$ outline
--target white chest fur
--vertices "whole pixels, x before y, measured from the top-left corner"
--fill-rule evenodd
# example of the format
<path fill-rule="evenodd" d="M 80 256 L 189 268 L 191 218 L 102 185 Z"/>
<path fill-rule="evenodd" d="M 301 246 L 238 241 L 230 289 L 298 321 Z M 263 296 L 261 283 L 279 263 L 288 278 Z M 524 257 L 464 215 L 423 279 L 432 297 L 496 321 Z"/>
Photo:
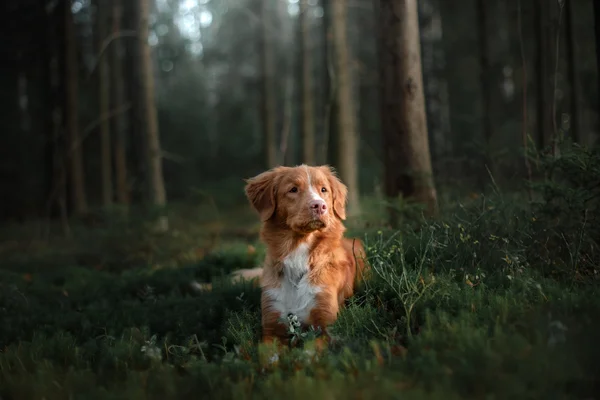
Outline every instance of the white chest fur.
<path fill-rule="evenodd" d="M 311 285 L 308 280 L 309 270 L 309 245 L 302 243 L 283 260 L 283 274 L 280 287 L 267 290 L 267 294 L 272 300 L 272 307 L 276 310 L 281 313 L 281 317 L 285 317 L 291 313 L 296 315 L 301 322 L 306 322 L 315 303 L 315 295 L 321 291 L 319 287 Z"/>

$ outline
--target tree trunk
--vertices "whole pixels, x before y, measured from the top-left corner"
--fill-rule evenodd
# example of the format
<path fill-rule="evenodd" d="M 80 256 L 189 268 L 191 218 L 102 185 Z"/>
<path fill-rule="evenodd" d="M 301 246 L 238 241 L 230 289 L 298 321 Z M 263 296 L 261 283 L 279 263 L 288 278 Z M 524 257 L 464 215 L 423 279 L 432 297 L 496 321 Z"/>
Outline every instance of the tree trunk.
<path fill-rule="evenodd" d="M 573 141 L 580 142 L 582 138 L 581 138 L 579 106 L 579 81 L 577 71 L 577 54 L 576 49 L 577 43 L 575 37 L 574 27 L 576 23 L 573 13 L 573 0 L 566 0 L 565 8 L 566 14 L 567 55 L 568 65 L 568 73 L 570 88 L 570 106 L 571 110 L 570 121 L 570 129 Z"/>
<path fill-rule="evenodd" d="M 551 53 L 550 48 L 549 33 L 549 4 L 543 0 L 536 0 L 535 20 L 536 30 L 537 54 L 536 60 L 537 80 L 537 144 L 540 149 L 551 143 L 553 125 L 552 120 L 552 108 L 553 96 L 550 87 L 550 62 L 549 54 Z"/>
<path fill-rule="evenodd" d="M 426 118 L 422 79 L 417 4 L 417 0 L 380 1 L 379 12 L 380 93 L 385 177 L 385 191 L 388 198 L 395 199 L 400 194 L 404 197 L 413 199 L 424 204 L 430 216 L 437 211 L 437 196 L 433 181 Z M 392 226 L 398 224 L 398 214 L 391 208 L 390 213 Z"/>
<path fill-rule="evenodd" d="M 486 167 L 492 171 L 490 153 L 491 140 L 493 136 L 492 111 L 492 84 L 490 63 L 489 59 L 488 36 L 487 30 L 488 20 L 488 15 L 487 4 L 485 0 L 477 0 L 478 31 L 479 41 L 480 83 L 482 94 L 482 118 L 483 140 L 482 169 L 477 178 L 481 190 L 484 186 L 485 177 L 487 174 Z"/>
<path fill-rule="evenodd" d="M 333 63 L 331 39 L 331 8 L 328 0 L 321 0 L 321 6 L 323 10 L 322 25 L 322 65 L 323 65 L 321 105 L 322 111 L 322 122 L 320 143 L 319 164 L 331 163 L 336 164 L 331 156 L 333 146 L 331 145 L 335 136 L 333 131 L 334 127 L 335 99 Z"/>
<path fill-rule="evenodd" d="M 440 6 L 438 0 L 426 0 L 419 2 L 420 7 L 419 11 L 423 19 L 421 31 L 422 57 L 424 80 L 424 87 L 429 137 L 432 141 L 431 147 L 434 169 L 438 167 L 438 172 L 446 171 L 441 164 L 445 156 L 451 153 L 450 126 L 450 114 L 448 85 L 444 72 L 446 60 L 442 42 L 443 38 L 443 30 Z"/>
<path fill-rule="evenodd" d="M 68 8 L 68 4 L 65 2 L 57 4 L 54 8 L 46 8 L 46 58 L 47 63 L 45 80 L 48 85 L 47 112 L 47 131 L 48 139 L 47 143 L 48 159 L 46 166 L 49 180 L 48 195 L 45 206 L 46 215 L 50 219 L 56 215 L 60 218 L 62 232 L 66 237 L 70 234 L 66 204 L 67 193 L 66 186 L 66 147 L 65 136 L 61 135 L 64 125 L 65 88 L 64 81 L 67 75 L 63 73 L 66 60 L 65 53 L 64 28 L 64 8 Z"/>
<path fill-rule="evenodd" d="M 308 0 L 299 0 L 300 11 L 299 16 L 299 27 L 300 33 L 299 37 L 300 45 L 300 52 L 301 82 L 302 86 L 301 93 L 301 104 L 302 110 L 301 117 L 303 152 L 303 163 L 310 165 L 315 165 L 316 161 L 315 152 L 315 136 L 314 111 L 312 85 L 312 68 L 311 41 L 310 22 L 308 13 L 309 9 Z"/>
<path fill-rule="evenodd" d="M 356 127 L 356 119 L 353 101 L 353 96 L 350 61 L 346 22 L 347 0 L 336 0 L 331 3 L 334 56 L 334 63 L 336 88 L 338 127 L 338 139 L 337 144 L 339 161 L 338 166 L 340 177 L 348 188 L 348 214 L 352 215 L 360 212 L 358 176 L 358 154 L 357 149 L 358 133 Z"/>
<path fill-rule="evenodd" d="M 65 70 L 66 92 L 66 102 L 65 107 L 68 150 L 67 154 L 70 182 L 70 195 L 74 212 L 79 215 L 87 213 L 87 203 L 85 193 L 84 172 L 83 168 L 82 145 L 80 138 L 78 115 L 78 65 L 75 30 L 71 8 L 68 1 L 64 8 L 65 28 L 65 40 L 66 62 Z"/>
<path fill-rule="evenodd" d="M 258 6 L 260 26 L 259 27 L 259 45 L 261 80 L 261 116 L 263 129 L 264 147 L 266 168 L 274 168 L 277 164 L 276 124 L 275 99 L 275 90 L 273 86 L 274 75 L 273 52 L 273 45 L 270 33 L 268 29 L 271 24 L 272 19 L 270 18 L 272 11 L 270 6 L 271 0 L 256 0 L 259 2 Z"/>
<path fill-rule="evenodd" d="M 153 69 L 153 60 L 151 54 L 151 49 L 148 43 L 149 27 L 149 18 L 150 0 L 139 0 L 139 23 L 138 30 L 139 34 L 140 60 L 140 71 L 141 91 L 140 98 L 142 102 L 143 116 L 145 117 L 146 137 L 146 158 L 148 165 L 148 169 L 149 199 L 152 205 L 161 208 L 166 205 L 166 197 L 162 167 L 162 159 L 159 135 L 157 113 L 155 101 L 155 93 Z M 157 226 L 157 230 L 165 232 L 168 228 L 168 218 L 164 215 L 159 218 Z"/>
<path fill-rule="evenodd" d="M 594 13 L 594 26 L 595 40 L 596 60 L 596 64 L 597 78 L 597 93 L 598 99 L 597 108 L 597 115 L 600 115 L 600 2 L 596 1 L 593 1 Z M 594 140 L 590 141 L 594 143 Z"/>
<path fill-rule="evenodd" d="M 116 184 L 116 195 L 118 203 L 122 205 L 128 205 L 130 200 L 127 179 L 127 170 L 126 139 L 127 133 L 126 118 L 123 113 L 119 113 L 114 116 L 114 160 Z M 112 58 L 110 71 L 112 75 L 112 100 L 114 109 L 119 110 L 125 107 L 126 100 L 125 87 L 123 75 L 123 53 L 124 51 L 121 39 L 117 39 L 111 44 L 112 48 Z M 123 17 L 123 7 L 122 0 L 112 0 L 112 28 L 114 36 L 121 31 L 121 24 Z"/>
<path fill-rule="evenodd" d="M 102 202 L 105 207 L 111 205 L 113 200 L 112 175 L 111 140 L 110 133 L 110 121 L 108 117 L 110 104 L 110 75 L 109 64 L 107 55 L 101 55 L 103 43 L 107 36 L 107 31 L 108 16 L 106 4 L 97 3 L 96 26 L 97 38 L 97 56 L 101 57 L 98 64 L 98 90 L 99 112 L 101 120 L 99 127 L 101 144 L 101 188 Z"/>

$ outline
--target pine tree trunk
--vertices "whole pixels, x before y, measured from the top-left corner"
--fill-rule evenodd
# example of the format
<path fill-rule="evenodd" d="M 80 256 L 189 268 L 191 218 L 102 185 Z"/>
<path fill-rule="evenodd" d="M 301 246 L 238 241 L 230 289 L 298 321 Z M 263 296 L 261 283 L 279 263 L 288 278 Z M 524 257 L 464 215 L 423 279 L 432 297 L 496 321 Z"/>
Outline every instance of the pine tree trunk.
<path fill-rule="evenodd" d="M 102 202 L 105 207 L 111 205 L 113 200 L 111 143 L 110 122 L 108 117 L 110 104 L 110 72 L 109 68 L 108 55 L 101 55 L 103 43 L 107 36 L 107 30 L 108 16 L 106 4 L 97 4 L 96 26 L 97 38 L 97 54 L 101 56 L 98 66 L 98 90 L 99 112 L 101 120 L 99 128 L 101 144 L 101 164 Z"/>
<path fill-rule="evenodd" d="M 116 184 L 116 197 L 119 204 L 124 205 L 128 205 L 130 200 L 127 179 L 127 162 L 126 143 L 127 131 L 126 118 L 123 113 L 117 113 L 114 118 L 114 160 Z M 123 54 L 124 48 L 120 39 L 116 39 L 112 44 L 112 57 L 111 64 L 113 107 L 118 110 L 124 108 L 126 100 L 124 77 L 123 76 Z M 113 35 L 121 31 L 121 24 L 123 17 L 123 7 L 122 0 L 113 0 L 112 5 L 112 23 Z"/>
<path fill-rule="evenodd" d="M 417 0 L 380 1 L 379 17 L 380 35 L 379 39 L 380 65 L 380 92 L 386 195 L 393 200 L 401 194 L 404 198 L 411 198 L 425 205 L 429 214 L 434 214 L 437 210 L 437 196 L 433 181 L 425 109 L 422 78 L 417 5 Z M 398 223 L 396 212 L 391 208 L 390 214 L 392 226 Z"/>
<path fill-rule="evenodd" d="M 65 41 L 66 63 L 65 67 L 66 99 L 65 109 L 66 119 L 67 146 L 68 150 L 67 153 L 70 184 L 70 195 L 73 209 L 75 213 L 80 215 L 87 213 L 87 204 L 85 190 L 82 150 L 82 145 L 80 138 L 78 115 L 78 64 L 76 44 L 76 35 L 71 8 L 68 1 L 64 8 L 65 28 Z"/>
<path fill-rule="evenodd" d="M 316 161 L 315 152 L 315 131 L 314 110 L 312 86 L 312 56 L 310 22 L 308 13 L 309 9 L 308 0 L 299 0 L 300 11 L 299 16 L 300 20 L 299 25 L 300 34 L 299 37 L 300 41 L 301 67 L 301 105 L 302 109 L 301 118 L 303 149 L 303 162 L 309 165 L 315 165 Z"/>
<path fill-rule="evenodd" d="M 596 76 L 600 77 L 600 2 L 596 1 L 593 1 L 594 13 L 594 27 L 595 39 L 596 61 L 596 69 L 597 73 Z M 600 78 L 597 79 L 597 95 L 600 99 Z M 598 104 L 597 114 L 600 116 L 600 101 Z M 596 140 L 591 140 L 592 143 Z"/>
<path fill-rule="evenodd" d="M 431 145 L 434 168 L 437 166 L 438 172 L 449 172 L 440 165 L 444 157 L 451 152 L 450 127 L 450 110 L 448 96 L 448 84 L 444 75 L 445 63 L 445 53 L 442 47 L 443 31 L 440 5 L 438 0 L 424 0 L 419 3 L 419 10 L 423 20 L 421 31 L 422 51 L 424 78 L 424 86 L 429 136 L 432 141 Z"/>
<path fill-rule="evenodd" d="M 570 124 L 570 131 L 573 141 L 580 142 L 582 138 L 581 138 L 579 106 L 579 82 L 577 70 L 578 69 L 576 48 L 577 44 L 575 37 L 574 28 L 576 21 L 573 14 L 573 0 L 566 0 L 565 8 L 566 12 L 566 25 L 567 47 L 568 73 L 570 89 L 570 105 L 571 109 Z"/>
<path fill-rule="evenodd" d="M 358 175 L 358 153 L 357 148 L 358 136 L 355 111 L 354 107 L 349 49 L 347 37 L 346 12 L 348 7 L 347 0 L 336 0 L 331 3 L 333 41 L 336 90 L 338 126 L 338 139 L 337 144 L 339 161 L 338 168 L 340 177 L 348 188 L 348 215 L 360 213 Z"/>
<path fill-rule="evenodd" d="M 259 29 L 259 45 L 261 80 L 261 116 L 263 129 L 264 147 L 266 168 L 274 168 L 277 164 L 276 124 L 275 105 L 275 90 L 273 85 L 274 73 L 273 43 L 268 28 L 271 24 L 272 18 L 269 17 L 272 15 L 271 4 L 271 0 L 258 0 L 259 21 L 261 21 Z"/>
<path fill-rule="evenodd" d="M 148 165 L 149 200 L 152 205 L 160 208 L 166 206 L 166 195 L 162 167 L 162 159 L 159 135 L 157 113 L 155 101 L 155 92 L 153 70 L 153 61 L 150 47 L 148 43 L 149 27 L 149 18 L 150 0 L 139 0 L 139 23 L 138 30 L 139 34 L 140 58 L 140 66 L 141 94 L 140 98 L 143 104 L 143 114 L 145 118 L 146 136 L 146 158 Z M 166 216 L 161 216 L 157 222 L 157 230 L 162 231 L 168 230 L 168 220 Z"/>
<path fill-rule="evenodd" d="M 323 164 L 328 163 L 335 164 L 336 160 L 332 157 L 333 153 L 334 135 L 335 106 L 334 73 L 332 49 L 331 18 L 331 8 L 328 0 L 321 0 L 321 7 L 323 8 L 322 27 L 322 52 L 321 54 L 323 67 L 321 105 L 322 113 L 321 130 L 322 134 L 320 140 L 319 164 Z"/>
<path fill-rule="evenodd" d="M 482 97 L 482 108 L 483 150 L 481 165 L 481 172 L 477 174 L 477 179 L 479 183 L 479 187 L 483 190 L 485 179 L 487 175 L 486 167 L 492 170 L 490 154 L 490 147 L 492 138 L 494 134 L 493 130 L 492 115 L 492 88 L 491 71 L 489 58 L 488 39 L 487 24 L 488 26 L 488 17 L 487 2 L 484 0 L 477 0 L 477 7 L 479 39 L 480 82 Z"/>
<path fill-rule="evenodd" d="M 553 133 L 552 110 L 553 95 L 550 86 L 550 60 L 549 56 L 550 50 L 549 9 L 549 3 L 543 0 L 536 0 L 535 20 L 537 49 L 536 69 L 538 78 L 537 81 L 537 145 L 540 149 L 550 144 Z"/>

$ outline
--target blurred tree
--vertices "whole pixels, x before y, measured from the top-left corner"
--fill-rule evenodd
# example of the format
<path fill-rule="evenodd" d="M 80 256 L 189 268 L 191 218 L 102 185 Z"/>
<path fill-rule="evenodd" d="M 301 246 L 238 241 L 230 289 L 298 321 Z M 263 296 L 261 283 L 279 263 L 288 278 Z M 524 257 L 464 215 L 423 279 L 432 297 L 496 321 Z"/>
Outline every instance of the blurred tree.
<path fill-rule="evenodd" d="M 162 207 L 166 205 L 166 195 L 162 167 L 162 157 L 159 134 L 157 113 L 155 101 L 155 93 L 153 69 L 153 63 L 151 55 L 151 49 L 148 42 L 149 38 L 149 18 L 150 0 L 138 0 L 138 31 L 139 61 L 141 84 L 140 100 L 142 103 L 142 111 L 145 121 L 146 151 L 146 161 L 148 165 L 149 200 L 153 206 Z M 158 219 L 156 228 L 160 231 L 168 230 L 168 218 L 164 215 Z"/>
<path fill-rule="evenodd" d="M 567 42 L 567 52 L 568 74 L 570 93 L 570 129 L 573 140 L 577 142 L 581 140 L 580 120 L 579 87 L 577 55 L 576 49 L 577 45 L 574 29 L 576 22 L 574 18 L 573 5 L 573 0 L 565 0 L 566 19 L 565 23 Z"/>
<path fill-rule="evenodd" d="M 450 115 L 448 93 L 448 85 L 444 71 L 446 67 L 446 56 L 443 46 L 443 24 L 439 0 L 424 0 L 419 2 L 419 14 L 421 18 L 421 37 L 423 70 L 428 129 L 434 168 L 438 166 L 440 173 L 442 169 L 440 164 L 443 158 L 451 151 L 450 128 Z"/>
<path fill-rule="evenodd" d="M 44 165 L 47 175 L 46 179 L 47 195 L 41 214 L 48 217 L 59 215 L 63 234 L 69 234 L 69 226 L 67 222 L 67 199 L 66 186 L 67 174 L 65 162 L 66 158 L 66 145 L 63 131 L 65 98 L 64 81 L 66 77 L 63 71 L 66 59 L 64 55 L 64 9 L 70 6 L 65 2 L 58 2 L 45 9 L 46 14 L 45 23 L 45 36 L 46 42 L 44 47 L 45 55 L 44 76 L 46 87 L 46 107 L 45 111 L 46 119 L 45 129 L 46 133 L 46 158 Z"/>
<path fill-rule="evenodd" d="M 274 75 L 274 67 L 272 33 L 269 28 L 273 26 L 272 21 L 272 0 L 256 0 L 259 19 L 260 23 L 260 31 L 258 40 L 260 59 L 261 91 L 261 114 L 266 168 L 272 168 L 276 166 L 278 162 L 277 157 L 276 131 L 275 89 L 273 85 Z"/>
<path fill-rule="evenodd" d="M 125 84 L 123 74 L 123 63 L 124 49 L 121 38 L 117 38 L 111 44 L 112 48 L 111 57 L 111 65 L 110 67 L 112 92 L 112 108 L 117 111 L 113 117 L 114 147 L 114 163 L 116 186 L 116 197 L 119 204 L 124 205 L 129 204 L 129 193 L 127 171 L 127 155 L 126 148 L 127 126 L 126 116 L 123 111 L 126 106 Z M 121 31 L 121 24 L 123 17 L 123 7 L 122 0 L 112 0 L 112 33 L 113 37 L 117 37 Z"/>
<path fill-rule="evenodd" d="M 323 71 L 323 129 L 324 131 L 322 141 L 321 163 L 328 163 L 334 165 L 338 165 L 337 126 L 338 119 L 337 92 L 337 84 L 335 76 L 334 53 L 332 25 L 332 7 L 330 2 L 326 0 L 322 0 L 321 5 L 323 9 L 322 28 L 322 54 L 324 66 Z"/>
<path fill-rule="evenodd" d="M 597 92 L 598 100 L 596 112 L 600 115 L 600 2 L 593 0 L 594 20 L 594 25 L 596 61 L 596 76 L 598 77 L 597 82 Z"/>
<path fill-rule="evenodd" d="M 358 134 L 356 127 L 356 118 L 353 101 L 352 78 L 347 36 L 346 15 L 348 4 L 347 0 L 336 0 L 331 3 L 331 19 L 334 53 L 335 87 L 337 104 L 338 130 L 338 140 L 337 144 L 339 161 L 337 166 L 341 178 L 348 187 L 348 215 L 356 214 L 360 211 L 359 198 L 357 150 Z"/>
<path fill-rule="evenodd" d="M 299 0 L 299 30 L 301 81 L 301 103 L 302 111 L 300 121 L 302 128 L 303 154 L 302 161 L 309 165 L 315 165 L 316 160 L 315 153 L 315 144 L 314 97 L 312 89 L 312 52 L 310 24 L 310 8 L 308 0 Z"/>
<path fill-rule="evenodd" d="M 379 38 L 380 66 L 381 113 L 385 171 L 385 194 L 393 200 L 400 194 L 404 197 L 413 199 L 424 204 L 429 214 L 434 214 L 437 209 L 437 196 L 433 181 L 429 147 L 422 80 L 417 0 L 402 1 L 398 0 L 391 1 L 381 0 L 379 4 L 379 19 L 380 34 Z M 398 224 L 396 212 L 391 208 L 391 225 Z"/>
<path fill-rule="evenodd" d="M 551 87 L 550 57 L 551 53 L 550 40 L 550 26 L 549 7 L 548 2 L 541 0 L 536 0 L 536 7 L 535 17 L 537 52 L 537 63 L 536 67 L 538 80 L 537 85 L 537 126 L 538 130 L 537 137 L 537 144 L 539 148 L 549 145 L 552 135 L 553 118 L 552 113 L 552 102 L 553 97 Z"/>
<path fill-rule="evenodd" d="M 492 139 L 494 135 L 494 129 L 492 121 L 492 71 L 490 67 L 488 43 L 488 3 L 484 0 L 477 0 L 477 10 L 479 45 L 480 81 L 483 102 L 482 107 L 483 145 L 482 167 L 478 175 L 479 188 L 483 190 L 486 175 L 487 177 L 486 167 L 493 171 L 491 163 L 490 152 L 490 147 Z"/>
<path fill-rule="evenodd" d="M 106 2 L 97 2 L 95 7 L 96 11 L 96 57 L 99 57 L 98 62 L 98 77 L 97 81 L 98 85 L 99 124 L 101 147 L 101 188 L 102 204 L 107 207 L 113 203 L 112 170 L 111 143 L 110 118 L 109 108 L 110 104 L 110 75 L 108 55 L 104 54 L 105 40 L 107 40 L 108 13 L 109 9 Z"/>
<path fill-rule="evenodd" d="M 78 83 L 79 75 L 76 37 L 72 11 L 69 0 L 62 0 L 66 2 L 64 10 L 66 64 L 65 69 L 66 101 L 65 107 L 67 140 L 68 146 L 67 157 L 69 161 L 70 191 L 70 195 L 73 209 L 76 214 L 85 214 L 87 211 L 87 204 L 85 192 L 85 188 L 83 164 L 82 145 L 79 129 L 79 115 L 78 106 L 79 102 Z"/>

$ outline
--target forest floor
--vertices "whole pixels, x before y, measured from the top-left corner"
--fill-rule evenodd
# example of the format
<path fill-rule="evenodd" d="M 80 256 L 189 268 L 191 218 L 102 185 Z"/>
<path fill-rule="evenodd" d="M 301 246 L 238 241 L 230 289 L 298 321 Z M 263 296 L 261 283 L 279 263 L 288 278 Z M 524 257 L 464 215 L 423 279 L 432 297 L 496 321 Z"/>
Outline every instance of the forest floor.
<path fill-rule="evenodd" d="M 514 399 L 600 398 L 600 322 L 599 269 L 594 224 L 579 224 L 582 210 L 563 215 L 549 209 L 551 203 L 542 201 L 534 207 L 525 200 L 497 193 L 492 196 L 443 201 L 442 215 L 434 220 L 421 219 L 418 213 L 408 212 L 401 230 L 382 229 L 382 206 L 366 202 L 367 215 L 349 223 L 349 233 L 364 238 L 374 274 L 342 311 L 332 331 L 337 343 L 322 355 L 298 349 L 282 355 L 277 365 L 265 364 L 258 341 L 260 333 L 259 290 L 246 283 L 229 284 L 221 279 L 232 270 L 258 266 L 265 251 L 257 239 L 258 219 L 246 206 L 224 214 L 208 205 L 181 207 L 171 213 L 171 231 L 156 235 L 132 218 L 99 221 L 95 227 L 72 224 L 70 240 L 45 240 L 42 225 L 5 231 L 0 244 L 0 399 L 55 399 L 316 398 L 439 398 Z M 212 292 L 198 291 L 192 282 L 214 282 Z M 314 344 L 311 338 L 299 339 L 306 350 Z"/>

